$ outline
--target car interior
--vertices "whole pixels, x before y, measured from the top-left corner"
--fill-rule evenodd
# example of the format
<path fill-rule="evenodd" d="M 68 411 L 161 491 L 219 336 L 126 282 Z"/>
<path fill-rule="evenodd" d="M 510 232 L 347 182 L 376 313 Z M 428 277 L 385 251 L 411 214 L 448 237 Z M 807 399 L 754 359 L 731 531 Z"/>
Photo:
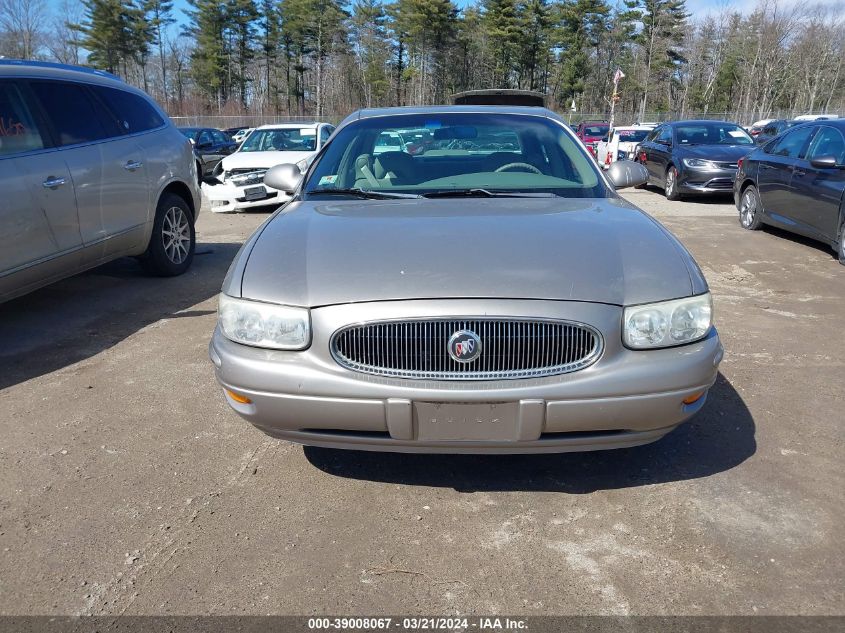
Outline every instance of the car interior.
<path fill-rule="evenodd" d="M 455 126 L 436 129 L 433 142 L 418 154 L 395 150 L 377 152 L 376 145 L 385 132 L 380 129 L 359 135 L 351 142 L 341 162 L 337 179 L 331 180 L 339 188 L 386 189 L 399 187 L 440 186 L 489 186 L 493 185 L 514 186 L 517 181 L 533 187 L 595 186 L 598 182 L 592 170 L 587 169 L 586 160 L 567 136 L 563 142 L 574 146 L 569 151 L 563 148 L 560 139 L 550 133 L 540 135 L 532 128 L 503 133 L 501 129 L 485 129 L 480 126 Z M 578 167 L 574 164 L 573 155 L 586 163 Z"/>

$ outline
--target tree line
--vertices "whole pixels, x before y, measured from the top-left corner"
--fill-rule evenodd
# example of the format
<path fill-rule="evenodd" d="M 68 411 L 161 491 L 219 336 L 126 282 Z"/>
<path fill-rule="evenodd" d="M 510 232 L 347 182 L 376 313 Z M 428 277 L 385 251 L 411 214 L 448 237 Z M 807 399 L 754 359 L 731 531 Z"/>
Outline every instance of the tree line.
<path fill-rule="evenodd" d="M 460 9 L 452 0 L 355 0 L 351 5 L 337 0 L 190 0 L 183 16 L 166 0 L 64 0 L 51 12 L 43 0 L 0 0 L 0 55 L 87 64 L 116 74 L 151 93 L 173 114 L 233 114 L 338 116 L 361 107 L 446 103 L 455 91 L 485 88 L 519 88 L 543 92 L 554 109 L 602 116 L 609 111 L 613 74 L 618 67 L 626 74 L 619 87 L 617 113 L 632 120 L 716 114 L 745 121 L 770 115 L 844 110 L 845 106 L 845 9 L 761 0 L 748 14 L 728 9 L 693 19 L 684 0 L 479 0 Z"/>

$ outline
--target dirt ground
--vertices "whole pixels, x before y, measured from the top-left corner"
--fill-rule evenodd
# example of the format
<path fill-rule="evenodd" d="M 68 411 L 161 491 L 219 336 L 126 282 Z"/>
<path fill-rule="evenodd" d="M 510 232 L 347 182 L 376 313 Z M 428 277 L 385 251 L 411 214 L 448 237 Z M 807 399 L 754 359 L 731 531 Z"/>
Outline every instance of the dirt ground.
<path fill-rule="evenodd" d="M 739 227 L 731 200 L 668 203 L 657 191 L 633 191 L 625 196 L 663 221 L 693 252 L 711 285 L 726 355 L 719 380 L 703 413 L 656 444 L 628 450 L 544 456 L 420 456 L 317 450 L 268 439 L 229 410 L 214 379 L 206 347 L 215 322 L 215 297 L 231 258 L 266 213 L 200 216 L 198 254 L 189 275 L 167 280 L 145 278 L 133 260 L 122 260 L 0 306 L 0 614 L 384 614 L 449 613 L 576 614 L 844 614 L 842 528 L 845 524 L 843 467 L 845 270 L 826 247 L 770 229 L 749 234 Z"/>

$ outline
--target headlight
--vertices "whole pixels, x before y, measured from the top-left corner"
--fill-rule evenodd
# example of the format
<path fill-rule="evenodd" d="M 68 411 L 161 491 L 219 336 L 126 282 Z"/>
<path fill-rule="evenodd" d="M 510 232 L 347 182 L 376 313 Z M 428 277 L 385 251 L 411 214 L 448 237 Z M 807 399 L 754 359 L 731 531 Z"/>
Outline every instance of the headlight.
<path fill-rule="evenodd" d="M 218 323 L 223 334 L 234 342 L 257 347 L 290 350 L 304 350 L 310 343 L 310 315 L 307 309 L 234 298 L 220 293 L 218 311 Z"/>
<path fill-rule="evenodd" d="M 669 347 L 693 342 L 704 338 L 710 331 L 712 324 L 712 299 L 709 292 L 698 296 L 669 301 L 629 307 L 624 308 L 623 323 L 623 341 L 627 347 L 638 349 Z"/>
<path fill-rule="evenodd" d="M 714 163 L 710 161 L 701 159 L 693 158 L 684 158 L 683 161 L 684 165 L 689 168 L 706 169 L 719 169 L 719 167 Z"/>

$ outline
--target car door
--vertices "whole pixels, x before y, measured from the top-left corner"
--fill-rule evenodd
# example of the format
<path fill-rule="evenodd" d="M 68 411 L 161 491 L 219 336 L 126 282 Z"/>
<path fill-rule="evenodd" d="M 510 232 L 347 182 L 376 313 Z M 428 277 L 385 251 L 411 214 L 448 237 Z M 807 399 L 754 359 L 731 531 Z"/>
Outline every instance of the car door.
<path fill-rule="evenodd" d="M 21 81 L 0 80 L 0 191 L 4 194 L 0 198 L 0 298 L 23 288 L 75 270 L 79 265 L 79 250 L 82 244 L 73 184 L 69 170 L 60 153 L 52 149 L 49 135 L 32 104 L 26 85 Z"/>
<path fill-rule="evenodd" d="M 665 177 L 667 163 L 671 152 L 672 136 L 672 126 L 666 125 L 656 129 L 651 141 L 643 145 L 641 155 L 645 153 L 645 163 L 651 181 L 663 186 Z"/>
<path fill-rule="evenodd" d="M 221 130 L 213 129 L 212 134 L 217 144 L 219 145 L 221 153 L 225 156 L 234 152 L 237 148 L 237 143 L 234 142 L 231 137 Z"/>
<path fill-rule="evenodd" d="M 212 173 L 217 164 L 222 160 L 223 156 L 215 143 L 210 129 L 203 129 L 196 135 L 194 150 L 201 158 L 205 175 Z"/>
<path fill-rule="evenodd" d="M 149 206 L 149 188 L 142 150 L 133 137 L 126 121 L 119 124 L 112 113 L 85 83 L 37 80 L 30 83 L 48 120 L 53 137 L 70 170 L 76 194 L 81 236 L 86 248 L 86 261 L 96 261 L 115 252 L 115 248 L 124 249 L 132 245 L 122 238 L 110 245 L 106 242 L 129 233 L 141 240 Z"/>
<path fill-rule="evenodd" d="M 790 189 L 794 164 L 798 158 L 803 156 L 817 127 L 812 125 L 803 125 L 786 133 L 765 146 L 759 158 L 757 182 L 757 186 L 765 213 L 774 219 L 789 224 L 794 221 L 796 211 L 793 207 Z"/>
<path fill-rule="evenodd" d="M 799 157 L 794 164 L 789 195 L 791 199 L 790 208 L 794 209 L 795 219 L 806 227 L 809 232 L 829 241 L 835 241 L 840 227 L 840 209 L 845 189 L 845 138 L 838 129 L 828 126 L 821 126 L 811 141 L 805 157 Z M 814 167 L 810 161 L 823 157 L 833 157 L 836 161 L 836 167 Z"/>

